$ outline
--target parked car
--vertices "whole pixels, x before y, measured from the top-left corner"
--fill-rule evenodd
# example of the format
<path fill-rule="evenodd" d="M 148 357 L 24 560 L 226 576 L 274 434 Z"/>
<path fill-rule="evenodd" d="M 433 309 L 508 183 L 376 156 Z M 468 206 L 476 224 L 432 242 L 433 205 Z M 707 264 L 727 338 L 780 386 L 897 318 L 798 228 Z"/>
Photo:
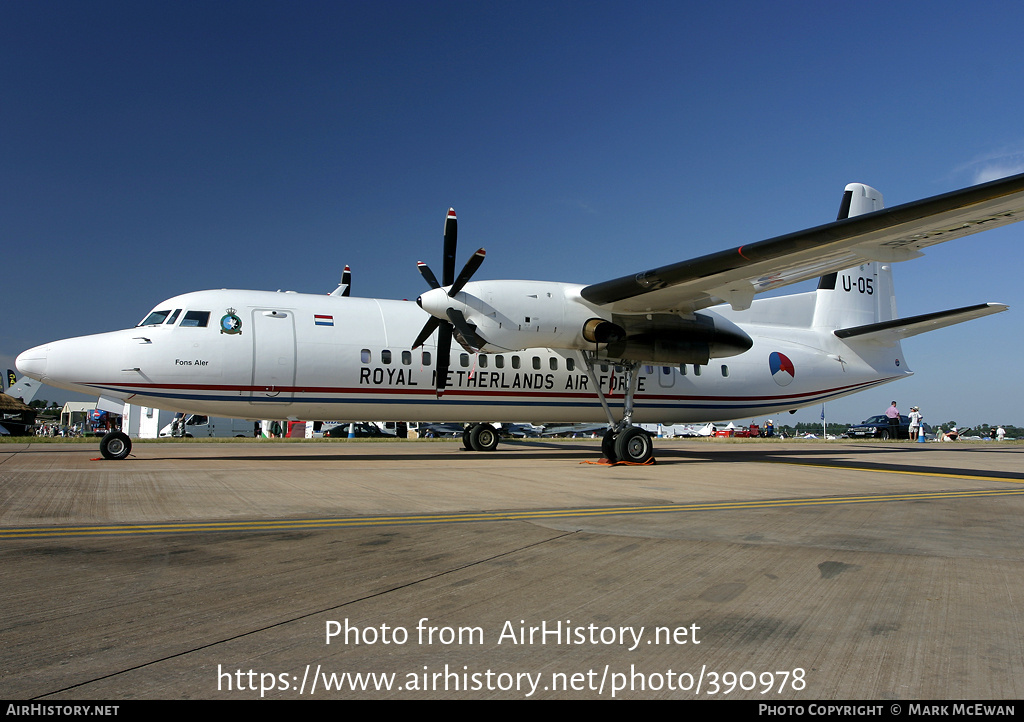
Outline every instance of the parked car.
<path fill-rule="evenodd" d="M 354 425 L 354 438 L 396 438 L 393 434 L 389 434 L 382 430 L 374 424 L 366 422 L 356 422 Z M 341 423 L 323 432 L 323 436 L 329 438 L 348 438 L 349 434 L 349 423 Z"/>
<path fill-rule="evenodd" d="M 850 438 L 863 438 L 888 439 L 892 438 L 892 428 L 887 417 L 883 415 L 877 415 L 869 418 L 860 424 L 850 427 L 845 434 Z M 901 414 L 896 438 L 905 440 L 909 440 L 909 418 Z M 926 436 L 931 434 L 931 428 L 925 423 Z"/>

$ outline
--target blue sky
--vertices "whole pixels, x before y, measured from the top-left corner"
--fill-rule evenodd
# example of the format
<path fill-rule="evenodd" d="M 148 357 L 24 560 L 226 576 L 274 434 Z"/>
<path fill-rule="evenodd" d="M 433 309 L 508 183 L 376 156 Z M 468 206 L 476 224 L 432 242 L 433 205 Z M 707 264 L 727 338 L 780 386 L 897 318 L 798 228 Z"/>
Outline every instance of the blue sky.
<path fill-rule="evenodd" d="M 1018 53 L 1024 6 L 1008 2 L 849 3 L 389 2 L 60 2 L 11 0 L 0 6 L 0 241 L 6 281 L 0 367 L 11 367 L 18 352 L 49 340 L 135 325 L 161 299 L 190 290 L 227 287 L 325 292 L 333 289 L 346 262 L 353 267 L 357 295 L 412 299 L 424 289 L 415 261 L 439 265 L 443 213 L 454 205 L 460 218 L 460 263 L 479 245 L 489 253 L 476 278 L 544 278 L 588 284 L 833 220 L 846 182 L 872 184 L 892 206 L 1024 169 L 1024 81 Z M 895 268 L 900 314 L 910 315 L 986 301 L 1009 302 L 1012 311 L 908 340 L 904 347 L 915 378 L 827 405 L 829 419 L 853 421 L 882 411 L 891 399 L 922 406 L 927 420 L 1024 424 L 1020 394 L 1022 224 L 946 244 Z M 821 407 L 785 419 L 816 420 Z"/>

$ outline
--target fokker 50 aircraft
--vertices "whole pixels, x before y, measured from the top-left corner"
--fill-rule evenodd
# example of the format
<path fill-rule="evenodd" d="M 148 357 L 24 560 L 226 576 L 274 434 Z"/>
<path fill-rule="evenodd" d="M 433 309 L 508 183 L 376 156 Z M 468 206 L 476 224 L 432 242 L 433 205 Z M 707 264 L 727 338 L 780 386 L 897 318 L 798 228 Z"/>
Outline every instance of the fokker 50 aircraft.
<path fill-rule="evenodd" d="M 126 402 L 171 410 L 237 418 L 403 420 L 475 422 L 463 436 L 468 449 L 494 450 L 499 436 L 488 420 L 609 422 L 602 449 L 609 459 L 644 463 L 653 457 L 652 439 L 632 422 L 690 423 L 768 415 L 834 399 L 911 375 L 899 342 L 905 337 L 1004 310 L 1007 306 L 991 303 L 897 319 L 890 264 L 918 257 L 925 247 L 1020 220 L 1024 209 L 1024 174 L 886 209 L 878 192 L 863 184 L 847 185 L 836 222 L 592 285 L 523 280 L 471 281 L 486 255 L 480 248 L 456 277 L 456 215 L 451 209 L 446 219 L 441 283 L 422 261 L 418 269 L 431 288 L 412 302 L 344 296 L 215 289 L 184 294 L 159 303 L 135 328 L 53 342 L 25 351 L 16 359 L 19 371 L 56 387 L 100 395 L 100 407 L 114 410 Z M 104 437 L 100 447 L 106 458 L 124 458 L 132 448 L 128 436 L 116 431 Z M 755 300 L 757 294 L 819 276 L 816 291 Z"/>

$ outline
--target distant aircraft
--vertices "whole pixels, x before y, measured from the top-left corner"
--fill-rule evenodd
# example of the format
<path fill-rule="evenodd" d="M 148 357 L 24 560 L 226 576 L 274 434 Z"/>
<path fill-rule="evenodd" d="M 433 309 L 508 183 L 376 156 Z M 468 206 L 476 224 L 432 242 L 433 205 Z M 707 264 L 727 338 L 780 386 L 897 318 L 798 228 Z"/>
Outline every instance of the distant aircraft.
<path fill-rule="evenodd" d="M 211 290 L 183 294 L 160 303 L 135 328 L 53 342 L 26 351 L 17 358 L 18 370 L 56 387 L 100 395 L 100 408 L 114 410 L 125 402 L 178 411 L 239 418 L 340 419 L 476 422 L 464 439 L 468 448 L 494 450 L 499 433 L 487 420 L 608 422 L 601 449 L 609 459 L 643 463 L 653 458 L 653 439 L 633 422 L 690 423 L 768 415 L 834 399 L 911 375 L 899 341 L 915 334 L 1005 310 L 1005 305 L 992 303 L 897 319 L 890 263 L 919 257 L 925 247 L 1019 220 L 1024 212 L 1024 174 L 883 210 L 881 193 L 863 184 L 847 185 L 836 222 L 592 285 L 522 280 L 471 281 L 486 255 L 480 248 L 456 277 L 456 213 L 450 209 L 446 219 L 441 283 L 422 261 L 417 266 L 431 289 L 411 302 L 341 296 L 238 290 Z M 756 294 L 819 276 L 817 291 L 755 300 Z M 131 449 L 130 438 L 118 431 L 104 437 L 100 447 L 106 458 L 124 458 Z M 462 347 L 452 353 L 452 338 Z"/>
<path fill-rule="evenodd" d="M 587 436 L 599 432 L 603 435 L 609 427 L 609 422 L 602 423 L 553 424 L 545 426 L 540 436 Z"/>
<path fill-rule="evenodd" d="M 27 378 L 24 376 L 12 380 L 13 372 L 8 369 L 8 381 L 9 387 L 7 394 L 12 397 L 21 399 L 22 403 L 29 404 L 33 401 L 43 385 L 34 378 Z"/>

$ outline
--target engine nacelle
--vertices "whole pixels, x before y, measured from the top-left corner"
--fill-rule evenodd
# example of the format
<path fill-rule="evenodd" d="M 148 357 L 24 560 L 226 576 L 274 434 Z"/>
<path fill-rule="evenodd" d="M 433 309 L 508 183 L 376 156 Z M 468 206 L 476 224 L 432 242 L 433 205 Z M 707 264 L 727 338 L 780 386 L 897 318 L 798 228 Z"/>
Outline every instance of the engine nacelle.
<path fill-rule="evenodd" d="M 664 364 L 679 364 L 690 363 L 704 365 L 711 359 L 738 355 L 750 349 L 754 341 L 734 323 L 715 314 L 697 311 L 691 319 L 671 314 L 656 314 L 640 316 L 614 315 L 615 325 L 624 329 L 626 338 L 608 343 L 601 355 L 610 359 L 632 360 Z"/>
<path fill-rule="evenodd" d="M 422 308 L 437 317 L 447 319 L 447 309 L 453 308 L 463 313 L 467 322 L 476 327 L 476 332 L 487 342 L 482 351 L 494 353 L 540 347 L 561 348 L 582 348 L 588 345 L 582 334 L 583 325 L 600 313 L 580 300 L 579 291 L 583 286 L 555 282 L 505 281 L 470 282 L 452 299 L 440 288 L 423 294 L 419 301 Z"/>
<path fill-rule="evenodd" d="M 582 299 L 579 285 L 536 281 L 489 281 L 469 283 L 452 299 L 441 288 L 429 291 L 420 297 L 419 304 L 429 313 L 446 320 L 448 309 L 458 310 L 486 343 L 480 350 L 491 354 L 530 348 L 597 349 L 601 357 L 664 364 L 692 363 L 705 364 L 711 359 L 741 354 L 752 346 L 751 338 L 732 322 L 712 312 L 697 312 L 688 318 L 673 314 L 651 314 L 631 315 L 613 314 Z"/>
<path fill-rule="evenodd" d="M 622 342 L 610 344 L 600 356 L 609 360 L 639 360 L 650 363 L 671 365 L 688 364 L 706 365 L 712 357 L 710 344 L 704 342 L 654 337 L 628 339 Z"/>
<path fill-rule="evenodd" d="M 584 339 L 588 342 L 594 344 L 605 344 L 619 342 L 625 340 L 627 336 L 627 332 L 619 325 L 601 318 L 594 318 L 587 321 L 584 325 L 582 332 Z"/>

